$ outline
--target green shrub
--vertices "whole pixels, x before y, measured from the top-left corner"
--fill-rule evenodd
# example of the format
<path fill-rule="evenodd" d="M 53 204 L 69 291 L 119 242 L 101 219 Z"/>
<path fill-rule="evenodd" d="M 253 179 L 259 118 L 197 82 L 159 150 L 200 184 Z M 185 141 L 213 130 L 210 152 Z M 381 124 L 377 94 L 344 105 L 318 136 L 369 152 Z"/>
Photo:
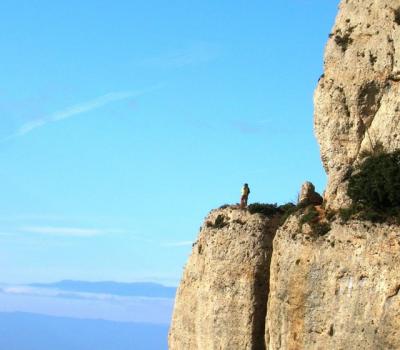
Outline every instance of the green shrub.
<path fill-rule="evenodd" d="M 302 225 L 306 223 L 310 223 L 314 222 L 318 220 L 319 215 L 317 211 L 314 206 L 309 206 L 311 207 L 308 207 L 303 215 L 300 220 L 300 224 Z"/>
<path fill-rule="evenodd" d="M 270 217 L 277 215 L 284 215 L 289 212 L 293 212 L 296 207 L 293 203 L 287 203 L 283 205 L 278 206 L 276 203 L 272 204 L 258 203 L 253 203 L 248 206 L 248 209 L 251 215 L 252 214 L 259 213 L 264 215 Z"/>
<path fill-rule="evenodd" d="M 374 222 L 388 222 L 400 224 L 400 150 L 390 153 L 384 153 L 383 149 L 378 143 L 372 154 L 356 169 L 356 173 L 350 177 L 349 181 L 348 192 L 349 197 L 353 200 L 352 207 L 339 210 L 339 216 L 343 221 L 347 221 L 352 218 Z"/>
<path fill-rule="evenodd" d="M 285 204 L 284 204 L 278 207 L 278 208 L 282 213 L 293 212 L 296 210 L 296 205 L 290 202 Z"/>
<path fill-rule="evenodd" d="M 280 222 L 281 226 L 287 219 L 287 218 L 299 210 L 299 207 L 293 204 L 294 203 L 289 203 L 282 206 L 284 211 L 281 217 Z"/>
<path fill-rule="evenodd" d="M 349 221 L 355 213 L 354 208 L 355 207 L 352 207 L 348 208 L 343 208 L 339 209 L 339 216 L 342 221 L 345 222 Z"/>
<path fill-rule="evenodd" d="M 262 214 L 266 216 L 273 216 L 279 213 L 279 210 L 277 204 L 268 204 L 258 203 L 254 203 L 249 205 L 248 206 L 248 211 L 252 214 L 258 213 Z"/>
<path fill-rule="evenodd" d="M 367 208 L 361 210 L 357 213 L 356 217 L 361 220 L 374 222 L 375 223 L 380 223 L 384 222 L 388 220 L 390 216 L 388 213 L 383 212 L 379 212 L 373 209 Z"/>
<path fill-rule="evenodd" d="M 343 222 L 347 222 L 351 219 L 355 219 L 377 223 L 387 222 L 396 224 L 400 224 L 400 208 L 395 208 L 387 209 L 384 211 L 378 211 L 378 210 L 359 205 L 354 205 L 354 204 L 348 208 L 344 208 L 339 210 L 339 216 Z"/>
<path fill-rule="evenodd" d="M 396 151 L 392 153 L 374 155 L 366 159 L 359 168 L 357 173 L 349 178 L 348 194 L 355 204 L 361 205 L 362 207 L 382 212 L 387 212 L 400 207 L 400 151 Z"/>
<path fill-rule="evenodd" d="M 319 213 L 318 212 L 315 208 L 314 206 L 309 206 L 304 209 L 304 212 L 300 219 L 299 225 L 301 230 L 303 226 L 306 223 L 310 225 L 313 234 L 315 235 L 322 236 L 329 232 L 331 230 L 331 226 L 329 222 L 324 221 L 320 221 Z"/>

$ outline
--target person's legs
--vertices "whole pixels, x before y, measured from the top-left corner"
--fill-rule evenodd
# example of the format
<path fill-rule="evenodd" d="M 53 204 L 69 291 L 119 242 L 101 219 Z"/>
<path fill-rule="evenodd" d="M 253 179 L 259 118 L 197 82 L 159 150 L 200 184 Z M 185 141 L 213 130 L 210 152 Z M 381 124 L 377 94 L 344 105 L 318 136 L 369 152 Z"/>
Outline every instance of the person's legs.
<path fill-rule="evenodd" d="M 247 204 L 248 196 L 244 195 L 241 196 L 240 207 L 241 209 L 245 209 L 247 206 Z"/>
<path fill-rule="evenodd" d="M 241 197 L 240 204 L 240 208 L 243 209 L 245 208 L 245 197 L 243 194 Z"/>

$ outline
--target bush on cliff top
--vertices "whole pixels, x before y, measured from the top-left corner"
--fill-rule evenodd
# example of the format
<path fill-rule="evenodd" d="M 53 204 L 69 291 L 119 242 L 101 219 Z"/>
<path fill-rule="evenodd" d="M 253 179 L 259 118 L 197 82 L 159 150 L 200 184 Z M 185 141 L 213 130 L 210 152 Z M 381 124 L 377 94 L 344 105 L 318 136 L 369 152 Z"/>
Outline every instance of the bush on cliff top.
<path fill-rule="evenodd" d="M 310 205 L 300 210 L 302 216 L 301 217 L 299 222 L 299 226 L 301 231 L 303 230 L 303 225 L 307 223 L 310 227 L 313 233 L 317 236 L 322 236 L 326 234 L 331 230 L 331 226 L 328 220 L 321 220 L 320 215 L 315 206 Z"/>
<path fill-rule="evenodd" d="M 360 218 L 372 221 L 383 221 L 385 218 L 398 216 L 400 212 L 400 150 L 390 153 L 384 153 L 373 155 L 366 159 L 358 168 L 356 173 L 350 177 L 348 189 L 348 195 L 353 201 L 353 207 L 348 209 L 342 217 L 347 217 L 357 213 Z"/>
<path fill-rule="evenodd" d="M 348 194 L 354 201 L 364 206 L 377 210 L 385 210 L 400 207 L 400 151 L 368 157 L 361 165 L 358 173 L 352 176 L 349 181 Z"/>
<path fill-rule="evenodd" d="M 289 203 L 279 206 L 276 203 L 272 204 L 258 203 L 254 203 L 249 205 L 248 206 L 248 211 L 252 214 L 259 213 L 269 217 L 274 216 L 278 214 L 282 215 L 296 206 L 292 203 Z"/>

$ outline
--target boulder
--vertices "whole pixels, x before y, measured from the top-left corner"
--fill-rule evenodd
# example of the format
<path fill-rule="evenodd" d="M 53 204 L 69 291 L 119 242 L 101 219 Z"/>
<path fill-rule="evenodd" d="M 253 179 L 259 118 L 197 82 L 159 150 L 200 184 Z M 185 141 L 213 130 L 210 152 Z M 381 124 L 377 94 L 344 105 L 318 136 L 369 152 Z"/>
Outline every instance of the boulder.
<path fill-rule="evenodd" d="M 317 193 L 313 184 L 312 183 L 307 181 L 302 185 L 301 190 L 299 197 L 299 204 L 303 206 L 313 205 L 317 206 L 318 205 L 322 205 L 323 201 L 323 199 L 320 194 Z"/>

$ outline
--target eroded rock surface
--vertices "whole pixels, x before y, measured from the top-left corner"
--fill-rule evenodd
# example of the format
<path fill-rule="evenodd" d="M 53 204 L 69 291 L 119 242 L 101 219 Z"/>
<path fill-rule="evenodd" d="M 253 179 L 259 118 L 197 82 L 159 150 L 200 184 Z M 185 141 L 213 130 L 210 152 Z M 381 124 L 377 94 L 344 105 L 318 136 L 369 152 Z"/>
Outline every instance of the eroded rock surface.
<path fill-rule="evenodd" d="M 321 205 L 323 202 L 323 198 L 315 191 L 315 187 L 312 183 L 307 181 L 302 185 L 299 198 L 299 204 L 304 206 L 309 205 Z"/>
<path fill-rule="evenodd" d="M 318 216 L 312 220 L 323 220 L 328 230 L 316 230 L 306 223 L 302 228 L 300 213 L 292 215 L 278 231 L 272 244 L 279 219 L 269 220 L 258 214 L 251 215 L 246 211 L 230 208 L 212 211 L 202 228 L 184 273 L 177 295 L 169 339 L 170 350 L 263 350 L 266 344 L 268 350 L 345 350 L 350 349 L 381 350 L 400 349 L 400 226 L 354 221 L 342 224 L 339 219 L 328 218 L 323 208 L 339 209 L 349 205 L 351 200 L 347 196 L 347 180 L 366 153 L 375 152 L 379 147 L 390 152 L 400 147 L 400 0 L 343 0 L 326 48 L 324 73 L 315 92 L 315 132 L 320 144 L 322 161 L 328 175 L 328 184 L 324 197 L 324 206 L 318 206 Z M 305 188 L 303 198 L 309 198 L 309 189 Z"/>
<path fill-rule="evenodd" d="M 325 51 L 324 74 L 320 80 L 314 97 L 315 109 L 315 130 L 321 149 L 321 157 L 328 176 L 328 184 L 325 196 L 329 207 L 338 208 L 349 205 L 350 201 L 346 194 L 347 188 L 347 179 L 351 173 L 352 167 L 358 162 L 363 151 L 370 152 L 380 144 L 388 151 L 400 148 L 400 0 L 343 0 Z"/>
<path fill-rule="evenodd" d="M 277 232 L 274 242 L 274 251 L 271 264 L 266 339 L 269 350 L 288 349 L 320 349 L 345 350 L 349 349 L 378 350 L 400 349 L 400 263 L 400 231 L 398 227 L 384 224 L 374 224 L 362 222 L 350 222 L 346 225 L 334 221 L 331 231 L 323 237 L 312 237 L 299 231 L 299 219 L 294 216 Z"/>
<path fill-rule="evenodd" d="M 227 208 L 212 211 L 205 221 L 184 272 L 177 294 L 169 339 L 169 349 L 174 350 L 214 350 L 218 349 L 243 350 L 247 349 L 264 350 L 264 332 L 270 260 L 272 251 L 272 240 L 277 227 L 277 219 L 271 220 L 260 214 L 250 214 L 244 210 Z"/>

